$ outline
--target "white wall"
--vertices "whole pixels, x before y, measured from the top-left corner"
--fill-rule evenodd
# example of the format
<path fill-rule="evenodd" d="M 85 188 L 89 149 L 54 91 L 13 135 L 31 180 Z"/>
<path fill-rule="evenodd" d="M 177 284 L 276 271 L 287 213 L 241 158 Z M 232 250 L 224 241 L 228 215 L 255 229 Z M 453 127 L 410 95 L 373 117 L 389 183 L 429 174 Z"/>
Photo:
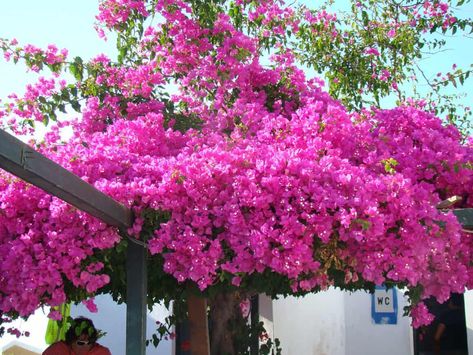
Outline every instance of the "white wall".
<path fill-rule="evenodd" d="M 126 305 L 118 305 L 113 301 L 111 297 L 107 295 L 102 296 L 96 297 L 95 302 L 98 307 L 98 313 L 90 313 L 84 305 L 72 306 L 71 313 L 71 317 L 82 316 L 92 319 L 96 328 L 107 332 L 107 335 L 97 341 L 101 344 L 109 348 L 113 355 L 125 355 L 126 349 Z M 156 328 L 156 320 L 163 321 L 169 312 L 163 307 L 159 306 L 155 306 L 152 312 L 148 314 L 147 321 L 147 340 Z M 153 345 L 147 346 L 146 355 L 170 355 L 172 351 L 172 341 L 162 341 L 156 349 Z"/>
<path fill-rule="evenodd" d="M 398 317 L 396 325 L 382 325 L 374 324 L 371 317 L 371 294 L 364 292 L 347 293 L 337 290 L 331 289 L 325 292 L 300 298 L 290 297 L 274 301 L 273 310 L 275 336 L 281 340 L 281 345 L 284 355 L 380 355 L 408 355 L 413 353 L 412 329 L 410 325 L 410 318 L 402 317 L 402 310 L 406 303 L 402 294 L 397 290 L 398 306 Z"/>
<path fill-rule="evenodd" d="M 332 289 L 325 292 L 300 298 L 290 297 L 273 301 L 272 314 L 274 336 L 280 339 L 284 355 L 407 355 L 412 354 L 412 331 L 410 325 L 410 318 L 402 317 L 402 310 L 405 304 L 402 294 L 398 292 L 398 325 L 374 325 L 371 319 L 371 295 L 360 291 L 351 294 Z M 125 325 L 126 315 L 125 307 L 116 305 L 108 296 L 102 296 L 95 299 L 100 311 L 95 314 L 89 313 L 83 306 L 73 307 L 72 316 L 83 315 L 92 319 L 97 327 L 107 332 L 107 336 L 100 340 L 102 344 L 109 347 L 114 355 L 125 355 Z M 44 337 L 48 317 L 39 309 L 27 322 L 18 319 L 14 325 L 23 331 L 30 331 L 31 336 L 19 340 L 41 351 L 46 348 Z M 473 291 L 467 291 L 465 295 L 465 308 L 468 337 L 469 354 L 473 355 Z M 148 317 L 148 338 L 155 327 L 154 321 L 163 319 L 168 314 L 165 309 L 157 307 Z M 148 347 L 147 355 L 171 355 L 172 343 L 168 341 L 161 344 L 158 348 Z M 265 299 L 259 305 L 267 320 L 271 321 L 271 311 Z M 17 338 L 6 334 L 0 341 L 0 349 Z M 271 325 L 267 328 L 271 332 Z"/>
<path fill-rule="evenodd" d="M 265 295 L 261 294 L 258 298 L 258 302 L 259 320 L 263 322 L 264 326 L 269 338 L 274 339 L 274 327 L 273 306 L 273 302 L 271 298 Z"/>
<path fill-rule="evenodd" d="M 90 313 L 85 306 L 81 305 L 71 307 L 71 316 L 75 317 L 80 315 L 92 319 L 96 328 L 106 331 L 107 335 L 99 340 L 99 343 L 108 347 L 111 351 L 112 355 L 125 355 L 126 349 L 126 309 L 125 305 L 117 305 L 108 295 L 96 297 L 95 302 L 98 307 L 98 313 Z M 44 340 L 48 320 L 47 315 L 48 311 L 39 310 L 26 321 L 20 320 L 15 321 L 14 325 L 22 331 L 28 331 L 31 333 L 30 337 L 21 337 L 19 341 L 33 347 L 39 352 L 43 351 L 47 346 Z M 156 306 L 151 313 L 148 314 L 147 325 L 147 338 L 150 338 L 152 333 L 156 328 L 156 320 L 163 321 L 168 313 L 164 307 Z M 151 345 L 147 347 L 146 355 L 172 355 L 172 341 L 162 341 L 157 349 Z M 0 339 L 0 349 L 2 349 L 12 341 L 18 340 L 15 336 L 6 335 Z"/>
<path fill-rule="evenodd" d="M 336 290 L 330 289 L 328 291 L 299 298 L 290 297 L 274 301 L 273 306 L 274 329 L 275 337 L 280 338 L 283 355 L 345 355 L 345 315 L 344 298 L 343 293 Z"/>
<path fill-rule="evenodd" d="M 344 298 L 346 333 L 346 355 L 377 355 L 381 354 L 386 355 L 408 355 L 413 353 L 413 340 L 412 329 L 410 325 L 410 318 L 402 316 L 404 306 L 407 304 L 402 293 L 396 290 L 398 302 L 398 316 L 396 325 L 384 324 L 374 324 L 371 317 L 371 294 L 361 291 L 350 293 L 345 293 Z"/>
<path fill-rule="evenodd" d="M 5 324 L 6 328 L 13 326 L 23 332 L 29 331 L 31 336 L 18 338 L 9 334 L 7 334 L 0 338 L 0 349 L 3 349 L 12 342 L 18 344 L 23 343 L 28 345 L 37 352 L 42 352 L 47 346 L 45 342 L 45 333 L 48 321 L 45 313 L 40 308 L 26 321 L 19 319 L 10 324 Z"/>
<path fill-rule="evenodd" d="M 472 290 L 465 292 L 464 296 L 465 312 L 468 341 L 468 345 L 469 355 L 473 355 L 473 290 Z"/>

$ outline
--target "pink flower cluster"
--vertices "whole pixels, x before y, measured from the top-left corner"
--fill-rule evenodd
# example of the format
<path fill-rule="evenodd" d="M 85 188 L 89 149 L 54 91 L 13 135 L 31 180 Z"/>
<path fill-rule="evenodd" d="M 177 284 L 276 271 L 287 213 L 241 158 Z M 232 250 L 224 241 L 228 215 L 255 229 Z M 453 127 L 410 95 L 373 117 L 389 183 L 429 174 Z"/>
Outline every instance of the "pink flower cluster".
<path fill-rule="evenodd" d="M 229 276 L 233 285 L 243 287 L 255 273 L 271 272 L 287 279 L 295 293 L 355 283 L 360 279 L 377 284 L 388 282 L 422 289 L 422 298 L 433 296 L 445 301 L 451 293 L 473 287 L 473 272 L 470 266 L 473 244 L 452 214 L 440 212 L 435 207 L 440 200 L 453 195 L 464 196 L 463 206 L 473 206 L 472 146 L 462 144 L 456 128 L 443 126 L 438 118 L 408 105 L 391 110 L 350 113 L 321 89 L 317 80 L 306 80 L 303 71 L 295 66 L 291 52 L 282 49 L 273 57 L 270 69 L 261 65 L 257 39 L 235 28 L 229 16 L 221 13 L 211 29 L 200 24 L 184 1 L 157 2 L 163 21 L 147 31 L 140 43 L 143 61 L 134 66 L 117 68 L 101 58 L 102 74 L 96 78 L 99 84 L 122 93 L 88 98 L 82 120 L 71 123 L 74 133 L 68 144 L 57 145 L 57 134 L 48 135 L 41 152 L 133 210 L 138 218 L 130 232 L 138 237 L 144 221 L 140 213 L 146 210 L 167 211 L 171 217 L 156 228 L 148 243 L 150 252 L 164 257 L 164 272 L 173 275 L 179 282 L 194 281 L 203 291 Z M 42 304 L 58 305 L 66 300 L 65 286 L 70 283 L 92 296 L 109 281 L 101 263 L 90 257 L 98 250 L 112 248 L 120 240 L 117 231 L 6 173 L 0 173 L 0 311 L 29 315 Z M 173 122 L 166 123 L 166 106 L 149 92 L 163 82 L 177 84 L 178 92 L 171 98 L 180 111 L 172 114 L 201 120 L 202 127 L 181 132 L 173 129 Z M 144 13 L 145 1 L 102 1 L 99 20 L 111 28 L 124 24 L 131 9 Z M 416 325 L 428 322 L 430 316 L 420 302 L 412 313 Z M 277 1 L 264 1 L 262 7 L 275 15 L 288 13 L 283 9 L 276 11 Z M 124 106 L 121 97 L 130 98 L 140 97 Z M 333 278 L 334 271 L 342 272 L 342 279 Z M 170 41 L 159 40 L 165 30 Z"/>
<path fill-rule="evenodd" d="M 31 70 L 38 72 L 41 68 L 43 64 L 48 65 L 63 64 L 66 60 L 68 53 L 67 49 L 63 49 L 59 50 L 55 45 L 51 44 L 45 49 L 42 49 L 30 44 L 28 44 L 23 47 L 19 47 L 16 39 L 9 41 L 0 38 L 0 48 L 3 50 L 4 58 L 8 61 L 12 59 L 16 61 L 23 59 Z"/>
<path fill-rule="evenodd" d="M 105 25 L 110 28 L 115 28 L 119 30 L 121 24 L 127 21 L 131 13 L 138 13 L 146 17 L 149 15 L 145 5 L 146 2 L 139 0 L 109 0 L 105 1 L 99 1 L 99 13 L 96 17 L 97 20 Z"/>
<path fill-rule="evenodd" d="M 439 1 L 423 1 L 425 2 L 420 2 L 413 6 L 406 6 L 406 10 L 407 10 L 412 14 L 412 18 L 409 22 L 412 27 L 422 24 L 421 26 L 425 26 L 426 23 L 429 30 L 431 28 L 435 25 L 440 24 L 444 30 L 457 22 L 456 17 L 452 15 L 451 9 L 448 3 Z M 426 20 L 428 21 L 421 21 Z"/>
<path fill-rule="evenodd" d="M 19 123 L 26 121 L 37 122 L 43 122 L 44 118 L 44 114 L 41 108 L 41 104 L 40 100 L 51 97 L 53 94 L 57 94 L 63 84 L 54 78 L 50 78 L 40 77 L 35 84 L 27 84 L 25 94 L 21 97 L 19 97 L 15 94 L 11 94 L 8 98 L 12 101 L 4 105 L 4 108 L 0 108 L 0 116 L 6 116 L 10 118 L 5 122 L 1 122 L 0 125 L 4 128 L 12 129 L 16 134 L 25 134 L 33 132 L 33 125 L 26 126 Z"/>
<path fill-rule="evenodd" d="M 305 18 L 308 22 L 310 24 L 322 24 L 325 29 L 327 29 L 331 27 L 333 23 L 337 21 L 337 17 L 336 14 L 329 13 L 325 10 L 320 11 L 315 14 L 307 10 L 306 10 L 305 14 Z"/>

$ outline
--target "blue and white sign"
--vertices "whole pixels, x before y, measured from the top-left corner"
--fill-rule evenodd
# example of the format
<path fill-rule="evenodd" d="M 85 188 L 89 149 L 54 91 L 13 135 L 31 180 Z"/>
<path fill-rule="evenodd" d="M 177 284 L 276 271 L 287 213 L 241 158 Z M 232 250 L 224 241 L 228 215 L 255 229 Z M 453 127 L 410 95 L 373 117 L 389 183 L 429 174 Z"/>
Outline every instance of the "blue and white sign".
<path fill-rule="evenodd" d="M 397 292 L 396 288 L 387 289 L 383 286 L 376 286 L 375 291 L 372 295 L 371 311 L 373 322 L 376 324 L 397 324 L 397 317 L 398 307 L 397 296 Z"/>

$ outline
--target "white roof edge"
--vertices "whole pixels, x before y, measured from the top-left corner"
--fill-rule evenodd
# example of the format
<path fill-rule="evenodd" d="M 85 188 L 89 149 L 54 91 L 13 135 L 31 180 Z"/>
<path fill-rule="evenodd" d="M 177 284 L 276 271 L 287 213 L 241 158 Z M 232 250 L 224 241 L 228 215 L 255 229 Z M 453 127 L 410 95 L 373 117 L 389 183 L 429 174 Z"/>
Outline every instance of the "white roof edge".
<path fill-rule="evenodd" d="M 18 340 L 13 340 L 11 341 L 2 347 L 2 351 L 4 351 L 14 346 L 19 346 L 27 350 L 41 354 L 44 351 L 40 349 L 30 345 Z"/>

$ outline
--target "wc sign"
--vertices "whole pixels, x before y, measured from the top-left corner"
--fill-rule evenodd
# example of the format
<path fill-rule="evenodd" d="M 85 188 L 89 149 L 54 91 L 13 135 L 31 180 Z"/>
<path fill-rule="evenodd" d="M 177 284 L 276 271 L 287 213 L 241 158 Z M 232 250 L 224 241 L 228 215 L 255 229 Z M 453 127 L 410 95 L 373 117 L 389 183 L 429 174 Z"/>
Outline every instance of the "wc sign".
<path fill-rule="evenodd" d="M 397 310 L 398 306 L 397 301 L 397 290 L 394 288 L 387 289 L 383 286 L 376 286 L 375 291 L 371 296 L 372 300 L 371 305 L 371 310 L 373 322 L 376 324 L 397 324 Z"/>

